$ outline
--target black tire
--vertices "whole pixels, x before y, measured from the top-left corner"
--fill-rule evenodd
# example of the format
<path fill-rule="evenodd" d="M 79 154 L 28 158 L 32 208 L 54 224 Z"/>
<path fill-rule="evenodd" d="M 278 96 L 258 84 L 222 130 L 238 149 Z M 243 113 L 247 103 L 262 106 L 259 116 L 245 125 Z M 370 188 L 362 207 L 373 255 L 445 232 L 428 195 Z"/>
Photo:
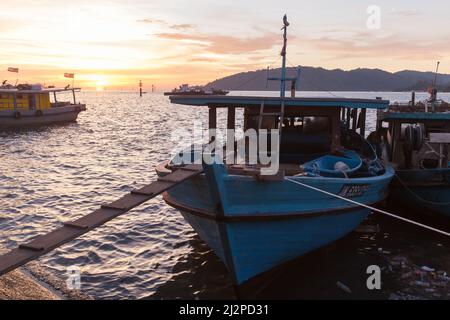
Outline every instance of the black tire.
<path fill-rule="evenodd" d="M 413 142 L 413 148 L 415 151 L 419 151 L 422 147 L 424 140 L 424 136 L 422 127 L 419 125 L 418 125 L 414 127 L 413 134 L 414 137 Z"/>
<path fill-rule="evenodd" d="M 412 146 L 413 145 L 414 145 L 414 131 L 412 126 L 411 125 L 407 125 L 404 131 L 404 141 Z"/>

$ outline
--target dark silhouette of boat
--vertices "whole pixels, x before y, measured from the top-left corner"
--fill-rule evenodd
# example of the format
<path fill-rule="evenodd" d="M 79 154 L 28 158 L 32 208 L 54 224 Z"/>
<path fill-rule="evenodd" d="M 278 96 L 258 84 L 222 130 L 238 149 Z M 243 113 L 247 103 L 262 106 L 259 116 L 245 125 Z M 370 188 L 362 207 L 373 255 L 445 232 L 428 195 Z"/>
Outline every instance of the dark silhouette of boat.
<path fill-rule="evenodd" d="M 205 89 L 204 87 L 198 86 L 190 86 L 187 84 L 183 84 L 177 88 L 176 88 L 169 92 L 165 92 L 164 95 L 168 96 L 177 95 L 226 95 L 230 92 L 225 90 L 217 89 Z"/>

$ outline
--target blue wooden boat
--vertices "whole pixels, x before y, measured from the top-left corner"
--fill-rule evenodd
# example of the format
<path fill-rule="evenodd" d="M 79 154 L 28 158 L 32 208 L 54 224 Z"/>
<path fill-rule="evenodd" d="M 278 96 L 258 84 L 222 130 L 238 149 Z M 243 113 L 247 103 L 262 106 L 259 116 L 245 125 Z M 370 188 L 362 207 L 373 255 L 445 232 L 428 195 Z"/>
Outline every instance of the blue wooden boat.
<path fill-rule="evenodd" d="M 389 198 L 391 203 L 400 203 L 411 208 L 450 217 L 450 172 L 449 157 L 450 135 L 450 104 L 436 99 L 436 91 L 432 90 L 434 97 L 424 102 L 414 103 L 414 96 L 408 104 L 398 104 L 392 105 L 386 110 L 378 113 L 378 130 L 386 137 L 384 147 L 386 157 L 395 165 L 396 175 L 391 184 Z M 387 123 L 387 128 L 383 128 L 383 123 Z"/>
<path fill-rule="evenodd" d="M 274 175 L 262 175 L 263 164 L 249 164 L 245 159 L 242 163 L 216 161 L 211 164 L 201 160 L 207 146 L 192 146 L 181 152 L 171 160 L 158 166 L 157 172 L 160 178 L 196 159 L 203 165 L 204 172 L 164 192 L 164 199 L 169 205 L 180 210 L 185 219 L 226 265 L 234 281 L 238 285 L 278 265 L 333 242 L 349 233 L 366 218 L 371 210 L 344 200 L 347 198 L 366 205 L 374 205 L 387 197 L 387 188 L 393 176 L 393 168 L 384 165 L 364 138 L 366 109 L 385 109 L 390 101 L 378 100 L 335 98 L 307 98 L 285 97 L 285 82 L 298 80 L 285 78 L 286 28 L 288 22 L 284 19 L 285 43 L 282 51 L 283 61 L 281 80 L 280 97 L 226 96 L 170 96 L 171 103 L 193 107 L 204 106 L 209 107 L 209 129 L 217 129 L 217 108 L 226 108 L 228 112 L 227 129 L 235 129 L 235 115 L 237 107 L 244 110 L 244 130 L 257 130 L 275 128 L 281 133 L 279 148 L 269 150 L 277 154 L 279 168 Z M 308 170 L 315 164 L 316 170 Z"/>

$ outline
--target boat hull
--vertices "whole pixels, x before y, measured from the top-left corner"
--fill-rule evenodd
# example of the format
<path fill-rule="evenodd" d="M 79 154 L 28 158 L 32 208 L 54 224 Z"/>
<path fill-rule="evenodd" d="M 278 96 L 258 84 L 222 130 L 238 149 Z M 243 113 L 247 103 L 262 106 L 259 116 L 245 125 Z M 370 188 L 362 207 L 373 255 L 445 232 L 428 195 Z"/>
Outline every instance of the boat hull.
<path fill-rule="evenodd" d="M 42 126 L 60 123 L 72 122 L 76 121 L 79 113 L 86 110 L 85 105 L 69 105 L 71 106 L 58 107 L 40 110 L 43 113 L 39 113 L 35 110 L 20 110 L 20 117 L 15 118 L 14 110 L 0 111 L 0 129 L 10 129 Z"/>
<path fill-rule="evenodd" d="M 273 268 L 283 263 L 305 254 L 335 241 L 349 233 L 355 228 L 366 218 L 370 211 L 369 209 L 351 210 L 306 217 L 297 216 L 290 219 L 278 219 L 272 220 L 223 222 L 209 218 L 191 211 L 180 209 L 181 213 L 185 219 L 223 262 L 231 272 L 236 284 L 241 284 L 255 276 Z M 168 204 L 177 205 L 166 196 L 165 199 Z"/>
<path fill-rule="evenodd" d="M 389 203 L 395 203 L 399 202 L 403 205 L 415 209 L 419 209 L 445 216 L 450 218 L 450 168 L 442 168 L 444 169 L 416 170 L 398 170 L 396 173 L 397 177 L 392 182 L 390 190 Z"/>
<path fill-rule="evenodd" d="M 298 185 L 288 181 L 262 181 L 246 176 L 223 175 L 219 184 L 224 184 L 221 193 L 222 200 L 219 208 L 214 200 L 214 190 L 208 182 L 207 176 L 203 174 L 189 180 L 167 191 L 164 195 L 164 200 L 170 205 L 180 210 L 183 216 L 199 235 L 223 261 L 231 273 L 236 284 L 240 284 L 261 273 L 271 269 L 276 266 L 335 241 L 349 233 L 366 218 L 370 210 Z M 386 191 L 393 174 L 391 169 L 381 177 L 350 179 L 314 177 L 294 177 L 299 181 L 338 195 L 353 186 L 365 190 L 351 199 L 367 204 L 374 204 L 384 199 L 387 195 Z"/>

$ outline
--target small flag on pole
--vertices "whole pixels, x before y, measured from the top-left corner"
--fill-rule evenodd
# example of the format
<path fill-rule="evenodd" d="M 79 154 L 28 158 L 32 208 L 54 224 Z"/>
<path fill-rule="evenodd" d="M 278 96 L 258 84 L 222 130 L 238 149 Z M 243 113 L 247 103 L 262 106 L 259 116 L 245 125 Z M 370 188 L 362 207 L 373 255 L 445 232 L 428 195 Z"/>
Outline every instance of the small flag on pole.
<path fill-rule="evenodd" d="M 9 72 L 18 73 L 19 73 L 19 68 L 16 68 L 8 67 L 7 71 Z"/>
<path fill-rule="evenodd" d="M 67 78 L 74 78 L 74 73 L 64 73 L 64 77 Z"/>
<path fill-rule="evenodd" d="M 287 20 L 287 16 L 286 13 L 283 17 L 283 21 L 284 27 L 285 27 L 289 26 L 289 22 Z"/>

